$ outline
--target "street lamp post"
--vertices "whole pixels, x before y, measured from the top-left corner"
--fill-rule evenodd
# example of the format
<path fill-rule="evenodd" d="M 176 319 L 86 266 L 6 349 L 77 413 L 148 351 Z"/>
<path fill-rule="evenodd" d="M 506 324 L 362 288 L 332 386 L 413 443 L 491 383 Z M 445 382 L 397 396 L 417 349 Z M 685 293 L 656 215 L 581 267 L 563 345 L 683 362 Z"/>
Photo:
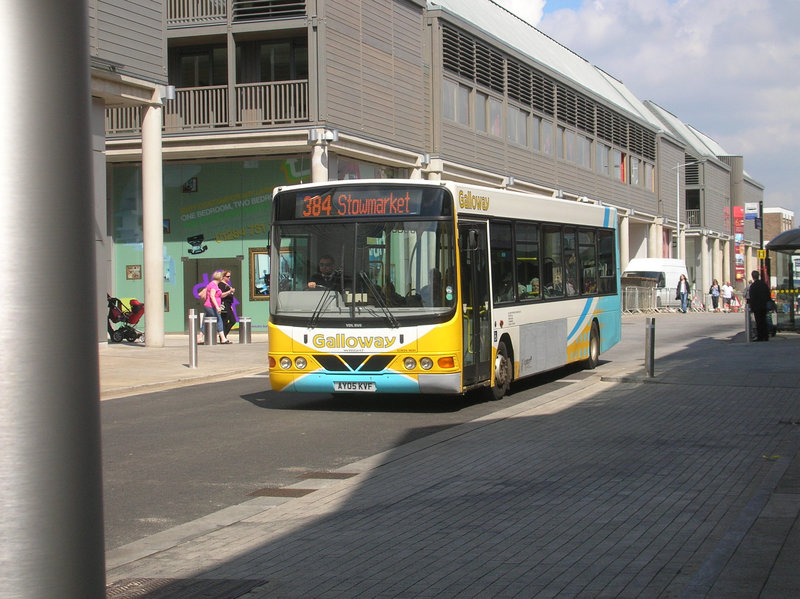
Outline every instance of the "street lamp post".
<path fill-rule="evenodd" d="M 676 255 L 679 260 L 681 256 L 680 253 L 680 168 L 692 165 L 700 164 L 702 161 L 687 162 L 689 163 L 678 164 L 669 170 L 676 170 Z"/>

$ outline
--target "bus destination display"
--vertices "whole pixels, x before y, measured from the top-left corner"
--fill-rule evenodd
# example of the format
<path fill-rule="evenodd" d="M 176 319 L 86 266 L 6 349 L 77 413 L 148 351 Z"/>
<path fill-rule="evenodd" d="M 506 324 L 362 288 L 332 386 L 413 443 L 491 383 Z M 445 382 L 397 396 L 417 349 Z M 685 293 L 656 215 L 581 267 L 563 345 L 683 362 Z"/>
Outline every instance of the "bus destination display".
<path fill-rule="evenodd" d="M 296 196 L 295 215 L 301 218 L 352 217 L 377 217 L 412 216 L 421 214 L 421 194 L 405 190 L 401 192 L 390 191 L 366 193 L 353 190 L 336 190 L 336 191 L 313 195 L 300 193 Z"/>

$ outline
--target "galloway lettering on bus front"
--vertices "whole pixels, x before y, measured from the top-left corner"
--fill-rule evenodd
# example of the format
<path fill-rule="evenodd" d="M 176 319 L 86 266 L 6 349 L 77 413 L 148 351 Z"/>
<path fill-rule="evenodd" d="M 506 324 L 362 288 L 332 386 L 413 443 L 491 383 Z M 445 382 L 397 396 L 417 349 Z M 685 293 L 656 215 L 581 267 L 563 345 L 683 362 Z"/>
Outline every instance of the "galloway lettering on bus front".
<path fill-rule="evenodd" d="M 312 345 L 317 348 L 322 349 L 383 349 L 392 347 L 397 340 L 397 337 L 391 336 L 350 336 L 340 333 L 328 336 L 320 334 L 312 336 Z"/>

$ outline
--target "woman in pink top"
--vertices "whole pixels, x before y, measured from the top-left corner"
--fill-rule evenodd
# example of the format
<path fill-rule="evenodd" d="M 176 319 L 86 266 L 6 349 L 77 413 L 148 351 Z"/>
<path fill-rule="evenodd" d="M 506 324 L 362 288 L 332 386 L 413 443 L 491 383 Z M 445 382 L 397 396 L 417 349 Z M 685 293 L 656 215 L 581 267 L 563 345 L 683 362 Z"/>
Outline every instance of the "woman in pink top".
<path fill-rule="evenodd" d="M 212 318 L 216 319 L 219 342 L 223 344 L 228 344 L 232 343 L 225 336 L 223 328 L 223 320 L 221 315 L 222 301 L 222 292 L 218 284 L 223 279 L 223 271 L 218 270 L 213 273 L 212 280 L 206 287 L 206 298 L 204 304 L 205 313 L 207 318 Z"/>

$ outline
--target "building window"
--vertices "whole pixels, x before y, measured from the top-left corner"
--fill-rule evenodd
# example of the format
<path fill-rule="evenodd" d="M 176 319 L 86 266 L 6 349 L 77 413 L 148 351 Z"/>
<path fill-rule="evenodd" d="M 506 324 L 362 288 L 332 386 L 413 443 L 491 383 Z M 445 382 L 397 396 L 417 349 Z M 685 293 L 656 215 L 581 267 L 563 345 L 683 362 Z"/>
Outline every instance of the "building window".
<path fill-rule="evenodd" d="M 591 169 L 591 139 L 581 135 L 576 135 L 576 160 L 579 166 L 581 166 L 587 169 Z"/>
<path fill-rule="evenodd" d="M 475 97 L 475 124 L 476 130 L 484 133 L 488 133 L 488 113 L 487 109 L 488 101 L 488 96 L 481 92 L 476 92 Z"/>
<path fill-rule="evenodd" d="M 489 110 L 489 133 L 494 136 L 498 137 L 502 137 L 502 102 L 494 98 L 490 97 L 488 102 Z"/>
<path fill-rule="evenodd" d="M 630 184 L 638 186 L 641 184 L 640 179 L 640 161 L 634 157 L 630 157 Z"/>
<path fill-rule="evenodd" d="M 445 79 L 443 82 L 443 92 L 442 103 L 443 117 L 448 120 L 454 121 L 469 127 L 469 89 L 466 87 L 455 82 Z"/>
<path fill-rule="evenodd" d="M 563 133 L 564 145 L 564 153 L 563 158 L 571 162 L 576 162 L 575 147 L 575 132 L 566 128 Z"/>
<path fill-rule="evenodd" d="M 644 185 L 646 189 L 652 192 L 655 192 L 655 188 L 654 167 L 652 164 L 646 163 L 644 165 Z"/>
<path fill-rule="evenodd" d="M 541 150 L 540 137 L 541 133 L 540 131 L 541 119 L 534 116 L 532 119 L 532 125 L 531 140 L 533 149 L 537 151 Z"/>
<path fill-rule="evenodd" d="M 627 179 L 626 166 L 626 155 L 622 152 L 614 149 L 612 153 L 613 157 L 613 165 L 614 171 L 613 175 L 616 180 L 624 183 Z"/>
<path fill-rule="evenodd" d="M 599 174 L 606 175 L 610 175 L 610 164 L 609 160 L 610 156 L 610 147 L 603 143 L 597 141 L 596 146 L 596 170 Z"/>
<path fill-rule="evenodd" d="M 217 46 L 213 47 L 182 47 L 169 50 L 169 83 L 179 88 L 196 87 L 204 87 L 227 84 L 227 52 L 225 46 Z"/>
<path fill-rule="evenodd" d="M 252 83 L 286 81 L 308 78 L 308 56 L 307 41 L 303 39 L 292 40 L 245 42 L 237 45 L 237 83 Z"/>
<path fill-rule="evenodd" d="M 542 120 L 541 125 L 542 147 L 541 146 L 542 152 L 549 155 L 553 155 L 554 150 L 553 145 L 553 122 L 546 120 Z"/>
<path fill-rule="evenodd" d="M 507 134 L 509 142 L 522 146 L 527 147 L 528 143 L 528 134 L 527 129 L 528 117 L 528 113 L 513 106 L 508 106 L 508 129 Z"/>

